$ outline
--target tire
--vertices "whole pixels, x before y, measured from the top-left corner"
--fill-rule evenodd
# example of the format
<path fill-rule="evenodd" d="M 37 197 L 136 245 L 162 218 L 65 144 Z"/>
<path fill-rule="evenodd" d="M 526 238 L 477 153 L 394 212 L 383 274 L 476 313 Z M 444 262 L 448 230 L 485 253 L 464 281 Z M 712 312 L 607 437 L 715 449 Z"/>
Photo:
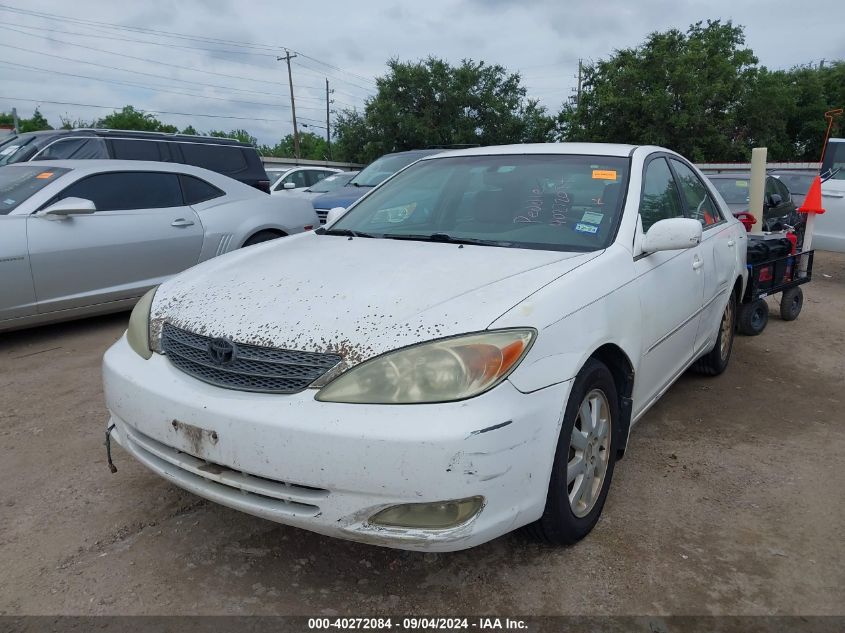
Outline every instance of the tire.
<path fill-rule="evenodd" d="M 736 326 L 736 310 L 737 302 L 735 293 L 732 293 L 729 299 L 722 317 L 718 335 L 713 348 L 693 364 L 693 370 L 704 375 L 716 376 L 724 372 L 729 364 Z"/>
<path fill-rule="evenodd" d="M 283 235 L 273 231 L 266 230 L 264 231 L 260 231 L 249 238 L 244 242 L 243 247 L 245 247 L 283 237 Z"/>
<path fill-rule="evenodd" d="M 573 544 L 585 537 L 595 526 L 601 514 L 611 482 L 617 454 L 619 409 L 617 391 L 612 375 L 604 364 L 591 358 L 576 377 L 566 407 L 551 474 L 545 509 L 541 518 L 527 528 L 530 534 L 541 541 L 556 545 Z M 585 403 L 590 414 L 586 419 L 592 419 L 593 412 L 605 413 L 604 434 L 600 423 L 594 427 L 583 422 L 581 412 Z M 577 464 L 580 451 L 582 468 L 575 467 L 576 473 L 572 482 L 568 482 L 567 474 L 570 463 Z M 571 501 L 570 497 L 578 488 L 582 492 Z M 587 468 L 583 467 L 588 450 Z M 573 440 L 583 448 L 576 448 Z M 601 468 L 605 472 L 599 480 Z"/>
<path fill-rule="evenodd" d="M 750 336 L 755 336 L 760 334 L 765 328 L 768 321 L 769 313 L 768 303 L 763 299 L 758 299 L 747 304 L 743 304 L 738 312 L 738 328 L 741 333 Z"/>
<path fill-rule="evenodd" d="M 783 321 L 794 321 L 799 315 L 803 306 L 803 293 L 801 287 L 794 287 L 783 291 L 780 303 L 780 315 Z"/>

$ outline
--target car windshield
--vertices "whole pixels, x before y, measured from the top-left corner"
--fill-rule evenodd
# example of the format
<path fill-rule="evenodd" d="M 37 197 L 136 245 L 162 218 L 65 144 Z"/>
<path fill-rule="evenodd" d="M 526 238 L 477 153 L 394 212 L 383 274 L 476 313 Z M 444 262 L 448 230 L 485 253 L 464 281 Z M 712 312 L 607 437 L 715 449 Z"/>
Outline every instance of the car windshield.
<path fill-rule="evenodd" d="M 749 190 L 749 179 L 738 177 L 731 177 L 729 178 L 711 178 L 710 180 L 717 190 L 728 204 L 744 204 L 748 202 Z"/>
<path fill-rule="evenodd" d="M 6 165 L 28 160 L 37 152 L 34 141 L 36 137 L 33 135 L 22 135 L 6 141 L 0 147 L 0 165 Z"/>
<path fill-rule="evenodd" d="M 374 187 L 378 185 L 390 176 L 421 157 L 416 154 L 401 154 L 399 155 L 389 155 L 381 157 L 363 169 L 360 173 L 351 180 L 349 184 L 365 187 Z"/>
<path fill-rule="evenodd" d="M 821 171 L 823 177 L 833 173 L 833 179 L 841 180 L 845 180 L 845 139 L 831 139 L 827 146 L 824 157 L 824 162 Z"/>
<path fill-rule="evenodd" d="M 342 173 L 329 176 L 310 187 L 309 191 L 315 193 L 328 193 L 340 188 L 350 181 L 354 174 L 348 174 Z"/>
<path fill-rule="evenodd" d="M 39 166 L 23 166 L 5 169 L 0 169 L 0 215 L 6 215 L 26 200 L 65 173 L 70 169 Z"/>
<path fill-rule="evenodd" d="M 628 180 L 629 160 L 621 157 L 570 155 L 498 155 L 453 157 L 425 160 L 409 168 L 363 199 L 328 229 L 325 233 L 367 237 L 476 244 L 490 246 L 566 251 L 591 251 L 607 247 L 614 238 Z"/>

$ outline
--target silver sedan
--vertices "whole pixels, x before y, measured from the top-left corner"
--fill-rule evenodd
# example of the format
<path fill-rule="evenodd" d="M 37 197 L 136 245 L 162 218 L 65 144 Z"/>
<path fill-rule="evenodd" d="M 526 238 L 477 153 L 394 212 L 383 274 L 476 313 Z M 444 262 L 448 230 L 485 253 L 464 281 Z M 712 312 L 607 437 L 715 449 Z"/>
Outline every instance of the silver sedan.
<path fill-rule="evenodd" d="M 0 331 L 127 309 L 149 288 L 202 261 L 239 248 L 320 226 L 317 216 L 308 200 L 276 198 L 215 172 L 182 164 L 138 161 L 88 160 L 27 163 L 0 167 Z"/>

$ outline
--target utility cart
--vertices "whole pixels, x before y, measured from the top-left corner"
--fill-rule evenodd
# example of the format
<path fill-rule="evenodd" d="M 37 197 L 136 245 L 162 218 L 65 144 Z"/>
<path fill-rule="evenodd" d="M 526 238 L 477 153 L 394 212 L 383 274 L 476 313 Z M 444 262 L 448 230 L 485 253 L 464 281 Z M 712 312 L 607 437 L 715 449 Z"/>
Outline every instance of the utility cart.
<path fill-rule="evenodd" d="M 738 309 L 738 332 L 753 336 L 762 333 L 768 321 L 769 308 L 765 298 L 781 292 L 780 307 L 780 317 L 786 321 L 796 320 L 803 306 L 803 293 L 800 286 L 810 281 L 812 274 L 814 250 L 809 250 L 748 263 L 749 279 Z"/>

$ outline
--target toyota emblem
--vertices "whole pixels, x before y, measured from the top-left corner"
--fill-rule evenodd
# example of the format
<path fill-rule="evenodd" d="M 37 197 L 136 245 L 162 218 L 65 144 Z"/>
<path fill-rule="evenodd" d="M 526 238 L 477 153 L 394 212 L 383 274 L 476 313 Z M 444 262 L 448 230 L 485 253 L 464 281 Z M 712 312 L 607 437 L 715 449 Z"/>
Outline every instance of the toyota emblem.
<path fill-rule="evenodd" d="M 218 365 L 228 365 L 236 358 L 236 346 L 230 340 L 223 338 L 214 338 L 209 341 L 207 349 L 210 358 L 212 362 Z"/>

